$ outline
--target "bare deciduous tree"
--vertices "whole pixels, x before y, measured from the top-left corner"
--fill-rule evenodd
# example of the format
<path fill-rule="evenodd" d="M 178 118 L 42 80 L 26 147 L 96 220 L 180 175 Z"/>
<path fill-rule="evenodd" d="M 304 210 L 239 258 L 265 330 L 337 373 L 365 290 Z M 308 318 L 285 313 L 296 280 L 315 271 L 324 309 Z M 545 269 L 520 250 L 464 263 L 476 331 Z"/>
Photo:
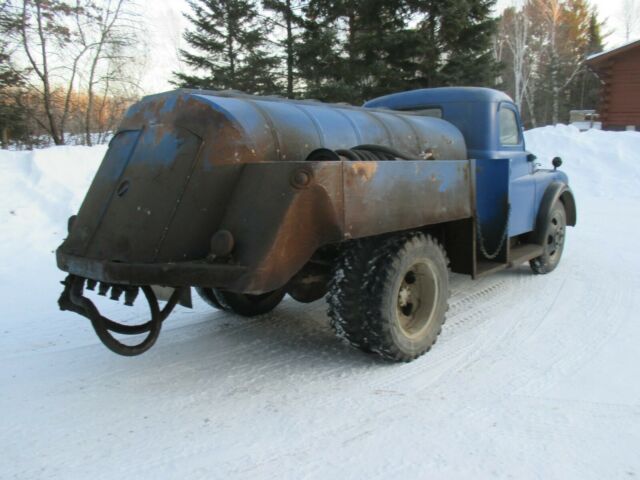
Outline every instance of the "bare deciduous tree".
<path fill-rule="evenodd" d="M 629 42 L 636 33 L 640 27 L 640 3 L 636 0 L 623 0 L 621 9 L 619 13 L 619 17 L 622 22 L 626 42 Z"/>
<path fill-rule="evenodd" d="M 506 47 L 509 53 L 509 62 L 506 66 L 511 72 L 513 77 L 514 97 L 514 101 L 520 110 L 522 107 L 524 98 L 526 93 L 533 68 L 532 65 L 536 60 L 536 56 L 531 54 L 529 42 L 530 42 L 530 36 L 529 31 L 531 22 L 527 10 L 523 9 L 518 10 L 514 8 L 504 10 L 498 37 L 501 39 L 501 43 Z"/>
<path fill-rule="evenodd" d="M 92 119 L 97 105 L 99 113 L 103 111 L 105 104 L 105 100 L 110 90 L 116 83 L 129 82 L 124 64 L 135 59 L 130 55 L 130 49 L 136 44 L 138 37 L 138 16 L 126 7 L 129 2 L 122 0 L 105 0 L 101 6 L 91 5 L 91 16 L 93 21 L 89 31 L 82 30 L 85 43 L 91 45 L 88 58 L 88 70 L 86 80 L 87 106 L 85 114 L 85 141 L 88 146 L 92 144 L 92 134 L 93 130 Z M 96 105 L 97 90 L 102 88 L 102 100 Z"/>
<path fill-rule="evenodd" d="M 13 41 L 25 60 L 29 73 L 24 78 L 31 92 L 39 92 L 44 115 L 32 114 L 33 118 L 51 137 L 56 145 L 64 144 L 71 113 L 74 109 L 73 100 L 78 100 L 78 92 L 83 92 L 87 97 L 82 130 L 86 144 L 91 144 L 96 114 L 102 114 L 108 103 L 107 98 L 116 85 L 121 90 L 127 90 L 137 79 L 125 65 L 135 60 L 133 52 L 138 44 L 139 32 L 139 22 L 131 0 L 104 0 L 96 2 L 92 0 L 8 0 L 9 9 L 14 18 Z"/>

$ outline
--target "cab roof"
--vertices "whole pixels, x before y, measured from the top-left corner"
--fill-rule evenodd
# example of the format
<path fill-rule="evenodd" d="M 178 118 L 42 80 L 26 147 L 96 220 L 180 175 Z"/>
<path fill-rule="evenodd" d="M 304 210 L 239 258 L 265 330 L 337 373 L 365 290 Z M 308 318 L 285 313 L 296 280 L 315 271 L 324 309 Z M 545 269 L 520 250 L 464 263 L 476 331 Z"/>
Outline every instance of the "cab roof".
<path fill-rule="evenodd" d="M 438 88 L 427 88 L 392 94 L 376 98 L 365 103 L 363 107 L 372 108 L 409 109 L 417 107 L 422 107 L 435 106 L 446 103 L 495 103 L 505 101 L 512 102 L 512 99 L 505 93 L 497 90 L 481 87 L 440 87 Z"/>

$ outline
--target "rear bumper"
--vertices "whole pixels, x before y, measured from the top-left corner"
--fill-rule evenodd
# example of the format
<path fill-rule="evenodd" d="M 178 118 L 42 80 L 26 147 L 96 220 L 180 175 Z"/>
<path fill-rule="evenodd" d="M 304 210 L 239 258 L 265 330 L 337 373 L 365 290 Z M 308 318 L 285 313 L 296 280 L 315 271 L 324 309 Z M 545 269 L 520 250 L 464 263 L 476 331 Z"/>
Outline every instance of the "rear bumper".
<path fill-rule="evenodd" d="M 175 287 L 189 286 L 232 287 L 249 271 L 246 266 L 216 264 L 212 264 L 205 261 L 194 261 L 146 264 L 140 263 L 125 263 L 85 258 L 67 254 L 58 250 L 56 254 L 58 268 L 62 270 L 81 277 L 114 284 L 143 285 L 161 285 Z"/>

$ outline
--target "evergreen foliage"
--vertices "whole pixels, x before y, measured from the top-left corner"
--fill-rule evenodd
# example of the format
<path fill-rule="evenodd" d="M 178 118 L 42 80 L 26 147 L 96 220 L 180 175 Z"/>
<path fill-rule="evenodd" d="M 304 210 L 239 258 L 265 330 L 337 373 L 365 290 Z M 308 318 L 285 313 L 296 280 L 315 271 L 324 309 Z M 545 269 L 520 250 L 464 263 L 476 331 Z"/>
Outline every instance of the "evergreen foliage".
<path fill-rule="evenodd" d="M 24 86 L 24 82 L 21 76 L 13 69 L 8 67 L 11 60 L 4 41 L 0 39 L 0 143 L 4 149 L 7 147 L 10 139 L 21 139 L 26 132 L 26 117 L 25 113 L 16 100 L 16 96 L 20 95 Z"/>
<path fill-rule="evenodd" d="M 259 16 L 255 2 L 244 0 L 190 0 L 191 13 L 186 15 L 193 27 L 183 35 L 193 51 L 180 50 L 181 56 L 184 62 L 194 70 L 193 74 L 176 72 L 174 83 L 183 87 L 219 90 L 224 89 L 231 89 L 260 94 L 272 94 L 280 91 L 275 72 L 279 60 L 266 48 L 266 31 L 264 22 Z"/>
<path fill-rule="evenodd" d="M 203 88 L 233 88 L 249 92 L 271 93 L 283 84 L 286 95 L 292 97 L 298 94 L 323 100 L 356 103 L 391 92 L 416 88 L 449 85 L 492 85 L 499 65 L 493 58 L 491 48 L 496 22 L 490 14 L 496 0 L 451 0 L 446 2 L 431 0 L 310 0 L 304 4 L 296 0 L 262 0 L 269 24 L 278 29 L 277 34 L 268 36 L 259 24 L 256 3 L 248 0 L 191 0 L 192 13 L 188 17 L 193 27 L 184 38 L 197 53 L 182 51 L 183 59 L 188 65 L 204 75 L 176 74 L 179 84 Z M 263 53 L 256 54 L 268 41 L 277 45 L 282 53 L 278 59 Z M 239 75 L 236 66 L 243 63 L 248 76 Z M 246 41 L 241 35 L 250 35 L 252 41 Z M 263 61 L 254 64 L 252 56 Z M 274 68 L 285 74 L 274 75 Z"/>
<path fill-rule="evenodd" d="M 299 12 L 302 7 L 302 0 L 263 0 L 263 8 L 268 11 L 273 13 L 275 19 L 269 19 L 268 22 L 273 27 L 282 31 L 282 38 L 275 41 L 282 51 L 280 70 L 284 71 L 281 75 L 286 84 L 285 93 L 288 98 L 293 98 L 295 94 L 297 68 L 295 58 L 296 48 L 299 43 L 300 37 L 299 30 L 303 23 L 302 17 Z"/>
<path fill-rule="evenodd" d="M 496 0 L 454 0 L 446 2 L 435 0 L 417 0 L 416 10 L 422 17 L 419 27 L 419 48 L 423 57 L 419 65 L 420 77 L 419 81 L 425 88 L 446 85 L 468 85 L 493 86 L 500 67 L 494 58 L 492 47 L 493 37 L 496 31 L 497 23 L 491 15 Z"/>

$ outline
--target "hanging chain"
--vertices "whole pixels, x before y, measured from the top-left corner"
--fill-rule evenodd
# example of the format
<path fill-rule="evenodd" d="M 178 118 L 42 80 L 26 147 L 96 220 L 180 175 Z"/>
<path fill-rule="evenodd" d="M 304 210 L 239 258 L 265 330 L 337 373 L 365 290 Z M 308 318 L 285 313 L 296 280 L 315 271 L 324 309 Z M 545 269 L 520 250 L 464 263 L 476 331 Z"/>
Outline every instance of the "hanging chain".
<path fill-rule="evenodd" d="M 480 250 L 482 254 L 486 259 L 491 260 L 497 257 L 503 247 L 505 241 L 508 236 L 508 228 L 510 220 L 511 210 L 511 204 L 508 205 L 507 218 L 504 227 L 502 235 L 498 245 L 494 253 L 490 254 L 487 250 L 485 244 L 485 240 L 482 233 L 481 226 L 480 222 L 477 222 L 477 234 Z"/>

